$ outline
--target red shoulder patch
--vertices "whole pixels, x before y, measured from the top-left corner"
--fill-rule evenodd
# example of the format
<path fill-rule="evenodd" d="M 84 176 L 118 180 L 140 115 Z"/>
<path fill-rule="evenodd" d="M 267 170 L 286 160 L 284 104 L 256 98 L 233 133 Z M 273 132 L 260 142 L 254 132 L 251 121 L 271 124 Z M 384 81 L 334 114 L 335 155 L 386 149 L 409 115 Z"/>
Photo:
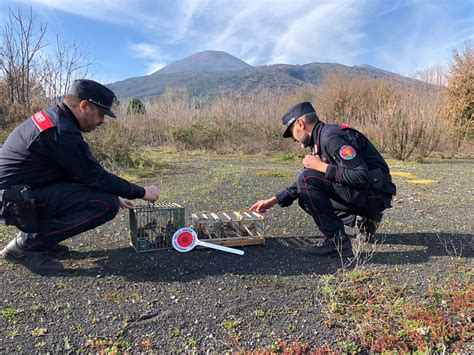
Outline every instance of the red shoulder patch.
<path fill-rule="evenodd" d="M 347 129 L 351 128 L 351 126 L 346 124 L 341 123 L 340 125 L 339 123 L 339 127 L 342 129 Z"/>
<path fill-rule="evenodd" d="M 33 121 L 37 127 L 41 132 L 50 128 L 54 127 L 54 124 L 46 114 L 45 110 L 40 110 L 42 111 L 38 112 L 31 116 L 31 117 Z"/>

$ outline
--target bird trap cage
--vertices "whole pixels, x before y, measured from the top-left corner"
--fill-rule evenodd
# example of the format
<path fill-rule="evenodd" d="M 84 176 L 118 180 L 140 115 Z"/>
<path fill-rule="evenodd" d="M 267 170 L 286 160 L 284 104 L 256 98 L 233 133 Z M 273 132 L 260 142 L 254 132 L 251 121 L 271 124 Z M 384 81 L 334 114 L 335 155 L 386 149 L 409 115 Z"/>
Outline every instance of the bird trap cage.
<path fill-rule="evenodd" d="M 139 205 L 129 211 L 131 237 L 130 242 L 131 246 L 138 252 L 145 252 L 170 248 L 172 247 L 171 240 L 175 231 L 185 226 L 185 209 L 181 206 L 175 203 L 161 203 L 155 204 Z"/>
<path fill-rule="evenodd" d="M 265 244 L 264 233 L 264 218 L 261 214 L 254 212 L 246 212 L 232 211 L 230 212 L 201 212 L 192 214 L 193 226 L 197 233 L 199 239 L 209 241 L 218 244 L 228 246 L 257 245 L 261 245 Z"/>

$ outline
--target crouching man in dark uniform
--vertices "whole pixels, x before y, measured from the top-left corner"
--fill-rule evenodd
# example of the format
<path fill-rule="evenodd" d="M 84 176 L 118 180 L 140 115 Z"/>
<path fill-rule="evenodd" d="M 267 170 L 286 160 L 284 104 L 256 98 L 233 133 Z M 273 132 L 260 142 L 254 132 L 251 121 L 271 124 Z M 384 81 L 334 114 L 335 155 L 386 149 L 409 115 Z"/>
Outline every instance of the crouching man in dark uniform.
<path fill-rule="evenodd" d="M 92 131 L 104 122 L 104 115 L 116 117 L 110 109 L 115 96 L 113 92 L 104 86 L 92 80 L 77 80 L 72 85 L 70 91 L 62 103 L 36 113 L 14 129 L 0 151 L 0 217 L 8 224 L 17 226 L 21 231 L 1 252 L 1 257 L 9 261 L 22 264 L 32 271 L 38 273 L 56 272 L 62 270 L 63 266 L 53 255 L 69 251 L 67 247 L 59 243 L 73 236 L 94 228 L 114 218 L 120 208 L 133 208 L 132 199 L 140 198 L 149 201 L 155 201 L 158 197 L 158 189 L 154 186 L 140 187 L 106 171 L 92 155 L 81 133 Z"/>
<path fill-rule="evenodd" d="M 317 226 L 326 238 L 321 246 L 306 245 L 303 249 L 303 253 L 309 255 L 323 255 L 348 257 L 353 255 L 351 241 L 345 233 L 344 225 L 358 227 L 358 238 L 374 243 L 376 230 L 382 218 L 382 212 L 391 206 L 391 200 L 396 191 L 396 187 L 392 182 L 388 166 L 373 144 L 362 134 L 346 125 L 332 125 L 321 122 L 310 102 L 304 102 L 291 107 L 282 118 L 285 129 L 283 137 L 287 138 L 291 137 L 305 147 L 311 147 L 311 155 L 306 155 L 303 161 L 304 168 L 298 175 L 295 182 L 269 199 L 257 201 L 250 210 L 264 212 L 278 203 L 282 207 L 290 206 L 296 199 L 305 212 L 311 215 Z"/>

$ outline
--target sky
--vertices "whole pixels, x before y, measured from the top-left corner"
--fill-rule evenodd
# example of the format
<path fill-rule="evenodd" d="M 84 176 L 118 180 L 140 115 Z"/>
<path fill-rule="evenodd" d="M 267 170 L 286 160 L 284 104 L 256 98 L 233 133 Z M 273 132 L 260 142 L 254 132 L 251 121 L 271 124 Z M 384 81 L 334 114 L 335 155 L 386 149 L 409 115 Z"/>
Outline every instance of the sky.
<path fill-rule="evenodd" d="M 0 25 L 5 25 L 9 10 L 27 11 L 31 8 L 38 24 L 48 24 L 45 44 L 52 43 L 57 35 L 63 40 L 81 45 L 93 64 L 93 79 L 108 83 L 133 77 L 147 75 L 175 61 L 204 50 L 218 50 L 227 52 L 254 66 L 282 63 L 289 64 L 305 64 L 315 62 L 339 63 L 350 66 L 365 64 L 406 75 L 438 65 L 449 65 L 454 47 L 461 51 L 474 40 L 474 0 L 79 0 L 0 0 Z"/>

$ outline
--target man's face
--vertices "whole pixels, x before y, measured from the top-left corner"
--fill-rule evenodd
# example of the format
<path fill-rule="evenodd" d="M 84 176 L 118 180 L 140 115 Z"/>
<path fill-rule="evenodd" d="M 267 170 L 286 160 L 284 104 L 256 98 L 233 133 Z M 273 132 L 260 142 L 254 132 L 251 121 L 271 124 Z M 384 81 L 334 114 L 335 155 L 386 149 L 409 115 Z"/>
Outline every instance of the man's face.
<path fill-rule="evenodd" d="M 311 142 L 311 134 L 308 133 L 305 129 L 305 123 L 303 119 L 299 118 L 294 122 L 292 132 L 293 139 L 295 142 L 299 142 L 303 148 L 307 148 Z"/>
<path fill-rule="evenodd" d="M 80 117 L 77 117 L 80 125 L 81 130 L 84 132 L 89 132 L 95 129 L 99 126 L 104 122 L 105 117 L 103 113 L 99 107 L 85 100 L 81 102 L 80 109 Z"/>

